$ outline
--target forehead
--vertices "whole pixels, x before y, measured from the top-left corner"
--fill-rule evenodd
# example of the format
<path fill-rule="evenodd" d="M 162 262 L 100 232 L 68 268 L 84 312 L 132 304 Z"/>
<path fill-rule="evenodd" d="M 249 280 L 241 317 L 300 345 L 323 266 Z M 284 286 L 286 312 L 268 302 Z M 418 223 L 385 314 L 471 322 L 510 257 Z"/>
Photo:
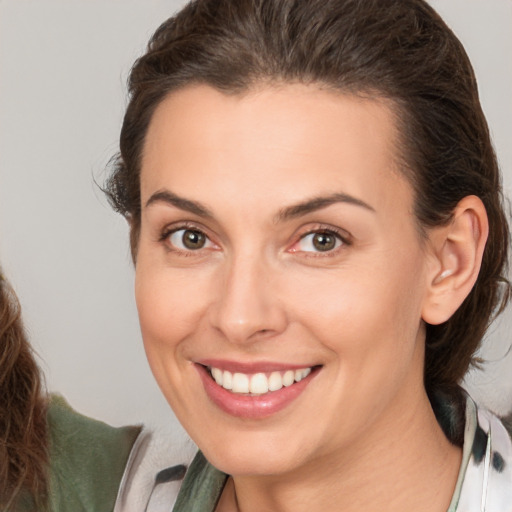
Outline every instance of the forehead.
<path fill-rule="evenodd" d="M 174 192 L 188 196 L 192 190 L 198 200 L 209 203 L 215 193 L 229 191 L 237 197 L 243 197 L 246 206 L 264 198 L 285 202 L 299 201 L 308 196 L 338 191 L 376 201 L 386 201 L 387 194 L 383 194 L 383 187 L 407 187 L 397 169 L 395 120 L 392 109 L 382 100 L 364 99 L 323 89 L 318 86 L 294 84 L 275 87 L 262 87 L 241 95 L 227 95 L 205 85 L 189 87 L 172 93 L 156 108 L 146 136 L 142 162 L 141 183 L 142 200 L 161 188 L 171 188 Z"/>

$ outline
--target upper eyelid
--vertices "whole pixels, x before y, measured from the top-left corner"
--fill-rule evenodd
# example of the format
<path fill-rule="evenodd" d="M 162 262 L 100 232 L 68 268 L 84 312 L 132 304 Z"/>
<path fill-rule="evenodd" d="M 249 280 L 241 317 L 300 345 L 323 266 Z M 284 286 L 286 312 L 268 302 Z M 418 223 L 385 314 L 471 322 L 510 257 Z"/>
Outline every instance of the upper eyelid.
<path fill-rule="evenodd" d="M 168 246 L 172 246 L 169 239 L 171 235 L 179 231 L 184 230 L 197 231 L 203 234 L 206 238 L 208 242 L 214 245 L 218 245 L 217 244 L 208 233 L 204 228 L 198 226 L 194 223 L 184 222 L 186 223 L 172 223 L 165 226 L 158 231 L 157 239 L 155 240 L 159 243 L 162 243 Z M 180 251 L 179 247 L 172 250 Z M 201 250 L 198 248 L 197 252 Z"/>
<path fill-rule="evenodd" d="M 200 254 L 204 254 L 204 252 L 202 251 L 215 249 L 219 245 L 211 239 L 213 238 L 207 234 L 204 229 L 200 228 L 195 225 L 184 225 L 178 223 L 174 226 L 171 224 L 163 228 L 158 235 L 158 243 L 163 244 L 168 252 L 174 253 L 178 255 L 187 256 L 192 256 L 195 254 L 198 258 Z M 178 247 L 171 243 L 170 237 L 177 232 L 182 231 L 188 231 L 197 231 L 203 234 L 210 245 L 195 250 L 191 249 L 185 249 Z"/>
<path fill-rule="evenodd" d="M 166 225 L 161 229 L 159 230 L 160 234 L 160 237 L 167 237 L 172 233 L 181 230 L 185 230 L 198 231 L 202 233 L 210 239 L 209 230 L 204 227 L 199 223 L 194 222 L 190 221 L 178 221 Z"/>
<path fill-rule="evenodd" d="M 344 243 L 346 243 L 346 238 L 339 233 L 331 230 L 314 230 L 305 233 L 299 237 L 299 241 L 311 235 L 321 234 L 325 234 L 334 236 Z"/>
<path fill-rule="evenodd" d="M 346 250 L 353 245 L 353 238 L 350 233 L 343 229 L 327 225 L 319 225 L 312 228 L 306 229 L 297 236 L 296 234 L 294 241 L 287 247 L 286 251 L 292 254 L 299 255 L 304 258 L 324 258 L 340 256 L 344 250 Z M 305 251 L 295 247 L 307 236 L 322 232 L 325 233 L 329 233 L 337 237 L 342 242 L 339 246 L 325 252 L 319 251 Z"/>
<path fill-rule="evenodd" d="M 327 233 L 331 233 L 339 237 L 344 243 L 350 244 L 353 238 L 351 234 L 347 231 L 343 229 L 327 225 L 319 225 L 313 228 L 306 229 L 301 233 L 299 235 L 299 239 L 303 238 L 306 236 L 311 234 L 324 232 Z"/>

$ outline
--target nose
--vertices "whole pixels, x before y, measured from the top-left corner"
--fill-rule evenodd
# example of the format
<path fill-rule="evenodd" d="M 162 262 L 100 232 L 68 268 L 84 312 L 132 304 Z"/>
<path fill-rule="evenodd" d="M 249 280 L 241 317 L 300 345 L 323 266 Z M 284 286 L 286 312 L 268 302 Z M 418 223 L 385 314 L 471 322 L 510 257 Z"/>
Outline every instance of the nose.
<path fill-rule="evenodd" d="M 251 343 L 259 339 L 273 337 L 286 330 L 287 320 L 285 308 L 279 296 L 277 288 L 277 280 L 273 278 L 277 269 L 272 270 L 261 259 L 247 256 L 240 256 L 226 265 L 219 287 L 216 303 L 211 306 L 211 317 L 212 326 L 223 334 L 228 341 L 239 344 Z"/>

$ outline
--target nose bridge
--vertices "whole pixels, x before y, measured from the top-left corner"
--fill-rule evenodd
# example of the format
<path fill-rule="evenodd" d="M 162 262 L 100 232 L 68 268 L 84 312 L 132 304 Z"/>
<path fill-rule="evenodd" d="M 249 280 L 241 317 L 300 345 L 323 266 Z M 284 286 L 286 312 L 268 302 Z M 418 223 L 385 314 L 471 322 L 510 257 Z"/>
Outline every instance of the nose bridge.
<path fill-rule="evenodd" d="M 261 257 L 247 251 L 231 257 L 224 270 L 223 281 L 214 310 L 213 321 L 215 327 L 221 331 L 226 338 L 235 343 L 242 343 L 254 340 L 263 335 L 267 336 L 281 332 L 285 328 L 286 320 L 286 315 L 279 303 L 275 288 L 276 284 L 272 277 L 274 272 L 269 264 Z"/>

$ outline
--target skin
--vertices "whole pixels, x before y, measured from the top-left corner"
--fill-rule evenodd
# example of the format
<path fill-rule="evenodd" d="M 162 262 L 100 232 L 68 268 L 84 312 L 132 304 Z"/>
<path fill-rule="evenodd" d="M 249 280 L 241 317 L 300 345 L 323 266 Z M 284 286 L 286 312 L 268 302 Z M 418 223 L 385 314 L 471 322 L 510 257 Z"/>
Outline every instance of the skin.
<path fill-rule="evenodd" d="M 433 297 L 433 286 L 445 260 L 456 267 L 446 282 L 456 289 L 459 259 L 443 230 L 422 241 L 412 212 L 413 190 L 397 169 L 395 154 L 396 133 L 392 114 L 386 103 L 321 90 L 318 86 L 284 85 L 255 89 L 243 95 L 225 95 L 207 86 L 191 86 L 171 94 L 157 107 L 147 132 L 141 171 L 142 218 L 136 265 L 136 298 L 146 353 L 155 378 L 179 419 L 211 463 L 232 476 L 218 506 L 218 511 L 385 510 L 445 511 L 450 503 L 460 463 L 460 450 L 449 443 L 438 426 L 423 387 L 424 315 L 434 315 L 441 322 L 451 309 Z M 284 409 L 266 418 L 241 418 L 225 413 L 208 398 L 194 363 L 211 357 L 246 363 L 269 361 L 320 367 L 303 392 Z M 195 229 L 207 235 L 205 247 L 193 251 L 181 245 L 182 229 Z M 344 200 L 290 215 L 291 207 L 334 194 L 343 194 Z M 321 252 L 311 243 L 314 233 L 327 231 L 338 237 L 335 249 Z M 209 216 L 187 203 L 166 200 L 162 192 L 200 204 Z M 467 231 L 478 231 L 465 207 L 460 216 Z"/>

